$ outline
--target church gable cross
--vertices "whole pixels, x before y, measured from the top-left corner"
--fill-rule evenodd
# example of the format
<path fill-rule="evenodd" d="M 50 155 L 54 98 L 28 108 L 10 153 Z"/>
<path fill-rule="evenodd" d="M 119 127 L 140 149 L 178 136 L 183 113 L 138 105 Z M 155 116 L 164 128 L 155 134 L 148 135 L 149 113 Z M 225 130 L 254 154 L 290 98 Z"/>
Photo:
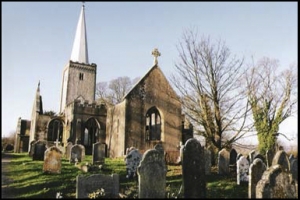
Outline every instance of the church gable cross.
<path fill-rule="evenodd" d="M 154 65 L 157 65 L 158 63 L 157 57 L 160 56 L 161 56 L 161 54 L 156 47 L 152 52 L 152 54 L 154 57 Z"/>

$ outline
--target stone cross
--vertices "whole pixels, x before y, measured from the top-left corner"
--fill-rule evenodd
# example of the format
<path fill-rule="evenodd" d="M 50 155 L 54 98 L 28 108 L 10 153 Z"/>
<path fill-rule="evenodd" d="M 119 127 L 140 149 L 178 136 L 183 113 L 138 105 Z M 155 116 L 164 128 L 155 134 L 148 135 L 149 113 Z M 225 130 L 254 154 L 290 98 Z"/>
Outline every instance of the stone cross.
<path fill-rule="evenodd" d="M 56 146 L 57 148 L 60 143 L 57 138 L 55 142 L 54 142 Z"/>
<path fill-rule="evenodd" d="M 161 56 L 161 54 L 156 47 L 152 52 L 152 54 L 154 57 L 154 65 L 157 65 L 158 63 L 157 57 L 160 56 Z"/>

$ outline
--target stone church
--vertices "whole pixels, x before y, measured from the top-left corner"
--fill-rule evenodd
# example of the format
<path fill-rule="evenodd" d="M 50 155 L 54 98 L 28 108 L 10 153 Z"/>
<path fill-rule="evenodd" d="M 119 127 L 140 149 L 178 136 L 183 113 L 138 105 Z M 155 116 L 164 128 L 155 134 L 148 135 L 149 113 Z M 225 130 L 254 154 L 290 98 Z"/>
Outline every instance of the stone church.
<path fill-rule="evenodd" d="M 123 157 L 126 153 L 126 149 L 133 146 L 143 152 L 153 147 L 158 143 L 162 143 L 167 154 L 172 159 L 178 158 L 180 144 L 184 142 L 193 135 L 192 127 L 185 120 L 178 97 L 161 70 L 158 64 L 157 57 L 161 55 L 156 48 L 152 53 L 154 60 L 154 64 L 146 73 L 131 89 L 123 98 L 122 102 L 113 106 L 109 106 L 102 102 L 95 99 L 97 65 L 89 62 L 86 30 L 85 9 L 83 4 L 81 10 L 70 60 L 63 69 L 62 74 L 62 81 L 60 103 L 60 109 L 58 115 L 51 115 L 43 112 L 43 108 L 40 83 L 38 85 L 32 111 L 31 120 L 27 120 L 19 118 L 16 132 L 15 147 L 15 152 L 25 152 L 29 151 L 32 144 L 37 141 L 41 140 L 46 142 L 48 147 L 55 145 L 65 148 L 68 143 L 84 145 L 87 156 L 92 153 L 93 144 L 98 142 L 106 144 L 108 157 Z"/>

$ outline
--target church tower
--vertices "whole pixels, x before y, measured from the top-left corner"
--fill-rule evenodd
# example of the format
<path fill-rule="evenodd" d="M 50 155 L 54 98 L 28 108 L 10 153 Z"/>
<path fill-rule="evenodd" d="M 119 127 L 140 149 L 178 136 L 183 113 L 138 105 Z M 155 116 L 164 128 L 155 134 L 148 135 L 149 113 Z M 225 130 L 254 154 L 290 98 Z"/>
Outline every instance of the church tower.
<path fill-rule="evenodd" d="M 63 71 L 62 84 L 60 106 L 60 112 L 62 113 L 67 105 L 75 100 L 80 100 L 81 102 L 88 101 L 91 103 L 95 100 L 96 76 L 97 65 L 93 63 L 89 65 L 87 38 L 85 16 L 85 8 L 83 4 L 81 11 L 74 40 L 72 52 L 70 60 L 65 67 Z"/>

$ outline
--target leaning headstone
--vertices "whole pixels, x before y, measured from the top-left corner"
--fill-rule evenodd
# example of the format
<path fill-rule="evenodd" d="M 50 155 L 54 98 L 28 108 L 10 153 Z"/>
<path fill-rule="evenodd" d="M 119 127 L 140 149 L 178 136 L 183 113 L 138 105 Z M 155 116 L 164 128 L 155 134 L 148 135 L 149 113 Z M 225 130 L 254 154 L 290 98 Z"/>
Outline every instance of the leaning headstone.
<path fill-rule="evenodd" d="M 298 181 L 298 159 L 296 158 L 295 160 L 294 158 L 290 164 L 290 171 L 292 175 L 293 179 Z"/>
<path fill-rule="evenodd" d="M 119 175 L 117 174 L 108 175 L 100 174 L 94 174 L 90 176 L 78 175 L 76 178 L 76 198 L 78 199 L 89 198 L 93 198 L 89 195 L 93 196 L 93 194 L 96 195 L 97 191 L 103 189 L 104 193 L 105 191 L 105 196 L 95 197 L 98 198 L 118 198 L 119 196 Z"/>
<path fill-rule="evenodd" d="M 241 182 L 247 182 L 249 181 L 248 177 L 249 169 L 249 161 L 243 156 L 241 156 L 237 162 L 237 185 L 240 185 Z"/>
<path fill-rule="evenodd" d="M 249 199 L 254 198 L 255 198 L 255 196 L 256 186 L 258 182 L 261 178 L 263 174 L 266 169 L 266 165 L 265 164 L 260 158 L 256 158 L 250 166 L 249 171 L 249 176 L 248 191 L 248 195 Z"/>
<path fill-rule="evenodd" d="M 266 170 L 263 174 L 261 180 L 257 183 L 256 190 L 256 198 L 260 198 L 263 199 L 267 198 L 269 199 L 290 198 L 298 198 L 298 185 L 297 181 L 293 181 L 291 176 L 290 173 L 289 173 L 282 169 L 281 165 L 277 164 L 273 165 Z"/>
<path fill-rule="evenodd" d="M 204 153 L 205 165 L 205 173 L 206 175 L 210 175 L 211 173 L 211 151 L 207 149 L 204 149 Z"/>
<path fill-rule="evenodd" d="M 205 165 L 204 150 L 199 141 L 193 138 L 191 138 L 186 141 L 185 148 L 184 146 L 183 150 L 182 174 L 183 178 L 184 198 L 205 198 L 206 196 L 206 190 L 205 169 Z"/>
<path fill-rule="evenodd" d="M 77 144 L 75 145 L 71 148 L 71 152 L 70 163 L 82 162 L 80 161 L 84 160 L 85 156 L 85 147 L 83 145 Z"/>
<path fill-rule="evenodd" d="M 284 150 L 281 150 L 277 151 L 273 159 L 272 164 L 272 165 L 276 165 L 277 164 L 281 165 L 283 170 L 287 172 L 291 171 L 290 170 L 290 165 L 289 160 L 287 155 Z"/>
<path fill-rule="evenodd" d="M 126 178 L 133 178 L 137 176 L 137 168 L 140 163 L 141 159 L 142 159 L 142 155 L 138 150 L 133 147 L 132 147 L 126 152 L 128 153 L 125 158 L 126 170 L 127 173 Z"/>
<path fill-rule="evenodd" d="M 73 146 L 72 142 L 68 142 L 66 148 L 65 152 L 67 153 L 65 153 L 66 159 L 68 159 L 69 160 L 71 156 L 71 149 Z"/>
<path fill-rule="evenodd" d="M 273 159 L 275 154 L 273 150 L 267 150 L 266 153 L 266 159 L 267 167 L 270 167 L 272 164 Z"/>
<path fill-rule="evenodd" d="M 32 160 L 39 160 L 43 161 L 44 159 L 44 155 L 46 148 L 46 142 L 44 141 L 37 141 L 37 142 L 33 144 L 33 151 L 34 151 L 33 153 Z"/>
<path fill-rule="evenodd" d="M 100 165 L 105 163 L 106 146 L 106 144 L 102 143 L 96 143 L 92 145 L 94 146 L 93 147 L 92 164 L 95 165 Z"/>
<path fill-rule="evenodd" d="M 225 148 L 223 148 L 220 152 L 219 150 L 218 157 L 218 174 L 223 175 L 228 175 L 229 173 L 229 161 L 230 155 L 229 151 Z"/>
<path fill-rule="evenodd" d="M 159 149 L 161 148 L 157 148 L 155 149 L 150 149 L 145 152 L 140 163 L 140 164 L 137 169 L 139 188 L 138 197 L 141 198 L 165 198 L 166 178 L 167 169 L 166 166 L 164 157 L 164 153 Z"/>
<path fill-rule="evenodd" d="M 60 174 L 61 172 L 61 165 L 62 153 L 59 148 L 53 146 L 49 148 L 45 151 L 45 153 L 43 169 L 44 172 Z"/>

